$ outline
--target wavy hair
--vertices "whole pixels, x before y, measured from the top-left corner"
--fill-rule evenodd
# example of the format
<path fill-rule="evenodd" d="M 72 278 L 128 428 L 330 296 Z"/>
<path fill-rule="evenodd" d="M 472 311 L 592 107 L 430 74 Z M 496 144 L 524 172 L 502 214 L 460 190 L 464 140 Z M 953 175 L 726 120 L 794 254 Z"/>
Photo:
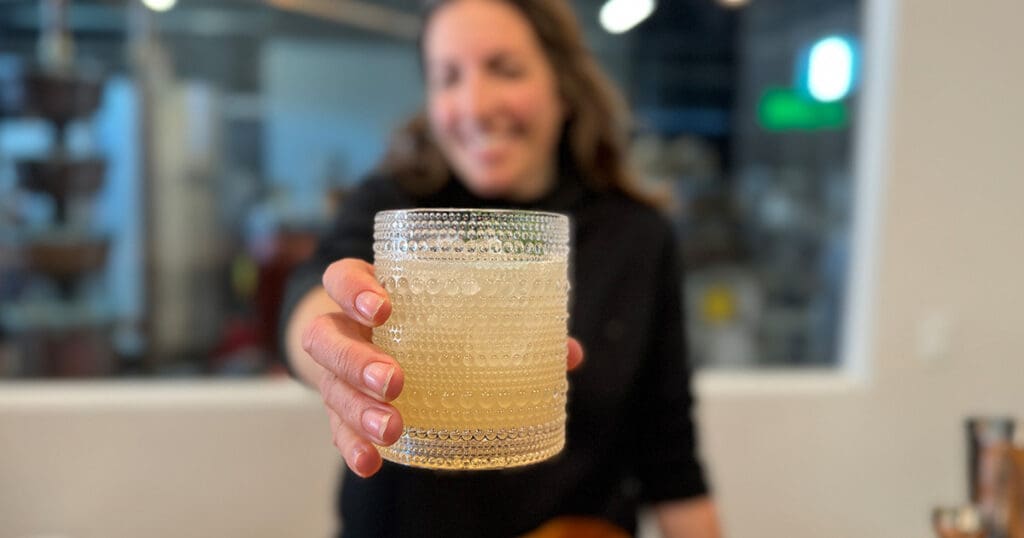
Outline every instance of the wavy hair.
<path fill-rule="evenodd" d="M 571 9 L 565 0 L 491 0 L 504 2 L 514 7 L 525 17 L 538 39 L 556 77 L 557 86 L 567 110 L 558 151 L 558 169 L 577 174 L 589 187 L 601 191 L 619 191 L 650 205 L 661 205 L 658 200 L 641 192 L 627 162 L 627 137 L 631 119 L 624 99 L 603 72 L 585 44 L 582 32 Z M 421 110 L 397 130 L 378 170 L 395 178 L 409 191 L 415 193 L 429 193 L 440 189 L 452 175 L 452 170 L 433 140 L 425 109 Z M 424 62 L 423 40 L 432 16 L 442 7 L 457 0 L 427 0 L 424 4 L 419 45 L 421 68 Z"/>

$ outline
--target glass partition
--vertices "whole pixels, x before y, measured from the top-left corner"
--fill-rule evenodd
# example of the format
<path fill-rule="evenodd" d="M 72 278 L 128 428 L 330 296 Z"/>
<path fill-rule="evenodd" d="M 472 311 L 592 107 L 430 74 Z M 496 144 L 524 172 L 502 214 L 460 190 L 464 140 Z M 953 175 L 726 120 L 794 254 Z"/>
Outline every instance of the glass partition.
<path fill-rule="evenodd" d="M 36 1 L 0 1 L 0 378 L 281 375 L 277 313 L 287 275 L 312 249 L 349 190 L 376 164 L 394 127 L 422 104 L 415 38 L 418 19 L 415 1 L 359 1 L 357 10 L 317 1 L 180 0 L 176 2 Z M 700 368 L 734 369 L 836 367 L 842 322 L 853 201 L 852 148 L 860 80 L 859 3 L 855 0 L 747 2 L 702 0 L 663 1 L 633 28 L 614 34 L 599 17 L 604 1 L 580 0 L 573 3 L 593 51 L 626 95 L 635 115 L 631 157 L 647 188 L 670 196 L 685 267 L 687 320 L 692 359 Z"/>

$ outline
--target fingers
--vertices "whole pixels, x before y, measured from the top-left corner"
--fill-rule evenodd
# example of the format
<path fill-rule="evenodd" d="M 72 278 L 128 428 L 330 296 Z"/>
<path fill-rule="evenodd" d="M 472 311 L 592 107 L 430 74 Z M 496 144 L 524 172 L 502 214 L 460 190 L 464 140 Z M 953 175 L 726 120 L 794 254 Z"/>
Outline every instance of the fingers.
<path fill-rule="evenodd" d="M 328 406 L 325 406 L 330 420 L 333 443 L 346 462 L 347 466 L 358 476 L 365 478 L 375 474 L 380 468 L 382 464 L 382 459 L 377 449 L 369 442 L 355 433 L 345 424 L 337 413 Z"/>
<path fill-rule="evenodd" d="M 364 477 L 374 474 L 381 465 L 381 458 L 374 444 L 386 446 L 397 441 L 402 432 L 403 423 L 400 415 L 394 407 L 378 402 L 351 388 L 329 372 L 325 373 L 320 385 L 320 391 L 327 409 L 333 434 L 333 442 L 353 472 Z"/>
<path fill-rule="evenodd" d="M 366 327 L 375 327 L 387 320 L 391 313 L 391 305 L 386 292 L 375 278 L 373 266 L 362 260 L 347 258 L 331 264 L 325 272 L 323 278 L 323 285 L 330 296 L 350 318 L 358 321 Z"/>
<path fill-rule="evenodd" d="M 571 371 L 578 367 L 583 361 L 584 355 L 584 351 L 579 341 L 574 338 L 570 337 L 567 343 L 567 370 Z"/>
<path fill-rule="evenodd" d="M 402 433 L 403 421 L 397 410 L 387 403 L 398 396 L 404 383 L 404 376 L 396 361 L 371 342 L 372 328 L 384 322 L 390 316 L 391 308 L 387 295 L 375 278 L 372 265 L 360 260 L 344 259 L 331 265 L 324 274 L 323 283 L 328 295 L 343 311 L 319 316 L 309 325 L 303 336 L 303 347 L 316 363 L 325 369 L 319 388 L 330 420 L 333 442 L 351 470 L 359 476 L 369 477 L 381 468 L 382 459 L 375 445 L 384 446 L 393 444 Z"/>
<path fill-rule="evenodd" d="M 404 384 L 404 375 L 397 362 L 369 341 L 369 329 L 349 319 L 343 314 L 324 314 L 316 318 L 307 329 L 303 339 L 303 347 L 316 362 L 344 383 L 381 402 L 391 401 L 399 395 Z"/>
<path fill-rule="evenodd" d="M 389 445 L 397 441 L 402 431 L 402 418 L 393 406 L 375 401 L 348 386 L 329 373 L 325 373 L 320 390 L 325 405 L 336 413 L 342 424 L 351 429 L 356 436 L 379 445 Z"/>

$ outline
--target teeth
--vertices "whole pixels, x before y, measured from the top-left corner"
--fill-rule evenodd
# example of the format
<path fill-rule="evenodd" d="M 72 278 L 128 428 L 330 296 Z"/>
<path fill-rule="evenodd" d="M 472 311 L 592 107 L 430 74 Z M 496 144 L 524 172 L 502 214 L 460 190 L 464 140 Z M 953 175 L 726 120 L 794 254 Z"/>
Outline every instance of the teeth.
<path fill-rule="evenodd" d="M 507 141 L 509 137 L 502 134 L 497 134 L 493 133 L 487 134 L 479 133 L 475 133 L 468 138 L 468 145 L 472 148 L 479 150 L 485 150 L 490 149 Z"/>

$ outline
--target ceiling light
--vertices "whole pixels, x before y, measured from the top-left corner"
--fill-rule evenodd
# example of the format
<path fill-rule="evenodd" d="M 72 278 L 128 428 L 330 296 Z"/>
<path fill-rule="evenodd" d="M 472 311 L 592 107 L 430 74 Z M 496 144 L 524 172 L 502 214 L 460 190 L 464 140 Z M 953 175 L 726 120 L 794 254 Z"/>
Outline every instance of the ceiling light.
<path fill-rule="evenodd" d="M 656 6 L 655 0 L 607 0 L 600 10 L 599 19 L 603 28 L 610 33 L 615 34 L 623 33 L 633 28 L 652 14 Z"/>
<path fill-rule="evenodd" d="M 854 82 L 855 58 L 855 53 L 853 45 L 849 39 L 837 36 L 828 36 L 817 41 L 810 49 L 807 61 L 807 90 L 811 97 L 820 102 L 829 102 L 843 99 L 849 94 Z"/>
<path fill-rule="evenodd" d="M 154 11 L 160 12 L 164 12 L 169 10 L 173 8 L 176 4 L 178 0 L 142 0 L 142 3 L 148 8 Z"/>

